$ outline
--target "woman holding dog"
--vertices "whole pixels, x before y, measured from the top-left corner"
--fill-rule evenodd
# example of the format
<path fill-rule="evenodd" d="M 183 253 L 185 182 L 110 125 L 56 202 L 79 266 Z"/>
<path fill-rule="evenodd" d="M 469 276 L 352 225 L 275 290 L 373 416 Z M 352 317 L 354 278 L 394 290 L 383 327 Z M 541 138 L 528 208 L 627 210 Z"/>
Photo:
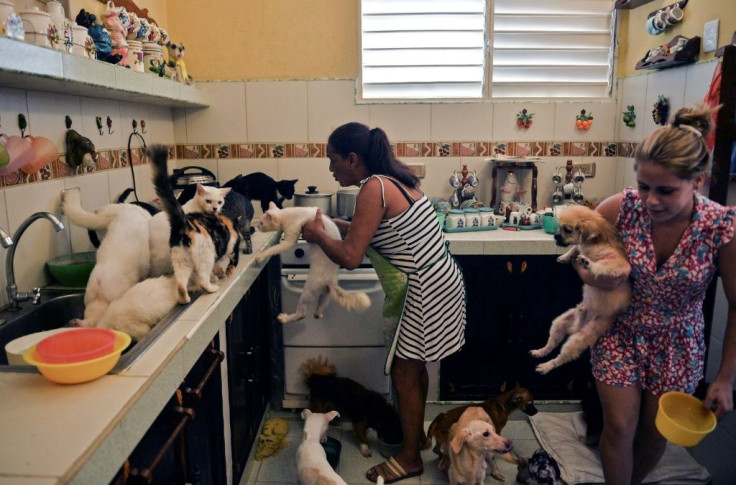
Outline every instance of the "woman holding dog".
<path fill-rule="evenodd" d="M 603 201 L 596 209 L 616 226 L 624 239 L 631 267 L 632 296 L 630 306 L 592 348 L 593 370 L 602 404 L 604 424 L 600 442 L 600 453 L 606 484 L 642 484 L 664 454 L 666 442 L 654 426 L 659 397 L 667 391 L 678 390 L 692 394 L 703 376 L 705 343 L 702 305 L 707 287 L 719 268 L 729 306 L 721 365 L 714 381 L 708 388 L 704 403 L 720 418 L 733 409 L 733 382 L 736 375 L 736 277 L 734 227 L 736 208 L 722 206 L 698 194 L 710 170 L 710 153 L 703 138 L 712 128 L 711 110 L 704 107 L 679 109 L 670 124 L 655 131 L 637 146 L 634 155 L 638 190 L 628 189 Z M 622 281 L 595 279 L 577 263 L 576 268 L 585 283 L 603 287 L 614 287 Z"/>
<path fill-rule="evenodd" d="M 432 204 L 419 189 L 419 179 L 409 168 L 395 157 L 385 132 L 379 128 L 370 128 L 360 123 L 352 122 L 338 127 L 329 137 L 327 147 L 330 171 L 341 186 L 360 185 L 352 222 L 335 220 L 344 236 L 343 240 L 330 238 L 324 231 L 320 213 L 303 227 L 302 235 L 309 242 L 317 243 L 333 261 L 349 269 L 356 269 L 367 252 L 385 290 L 384 316 L 391 324 L 386 331 L 390 348 L 385 371 L 390 373 L 397 394 L 398 408 L 404 439 L 399 453 L 369 470 L 365 476 L 374 483 L 381 475 L 387 484 L 421 474 L 424 470 L 419 448 L 425 437 L 423 428 L 428 386 L 427 361 L 437 361 L 459 350 L 464 345 L 465 309 L 465 290 L 460 269 L 450 255 Z"/>

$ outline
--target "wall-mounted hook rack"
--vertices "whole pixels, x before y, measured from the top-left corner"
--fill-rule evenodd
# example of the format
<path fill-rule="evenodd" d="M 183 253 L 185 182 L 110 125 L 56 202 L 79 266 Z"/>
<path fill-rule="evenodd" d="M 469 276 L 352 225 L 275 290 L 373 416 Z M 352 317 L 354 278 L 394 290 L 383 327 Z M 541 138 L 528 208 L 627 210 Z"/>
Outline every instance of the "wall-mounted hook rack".
<path fill-rule="evenodd" d="M 146 134 L 146 124 L 145 120 L 141 119 L 140 123 L 141 127 L 141 132 L 142 134 Z"/>
<path fill-rule="evenodd" d="M 18 113 L 18 120 L 19 128 L 21 133 L 21 137 L 25 137 L 25 131 L 27 128 L 27 122 L 26 118 L 24 114 L 20 113 L 19 115 Z"/>
<path fill-rule="evenodd" d="M 112 130 L 112 126 L 113 122 L 110 116 L 107 116 L 106 123 L 108 128 L 108 132 L 109 134 L 113 134 L 114 132 L 114 130 Z"/>
<path fill-rule="evenodd" d="M 66 115 L 65 118 L 65 125 L 67 129 L 67 130 L 71 129 L 73 123 L 71 117 L 68 115 Z"/>
<path fill-rule="evenodd" d="M 97 116 L 95 119 L 96 121 L 96 125 L 98 129 L 100 135 L 104 135 L 103 129 L 102 118 L 101 116 Z"/>

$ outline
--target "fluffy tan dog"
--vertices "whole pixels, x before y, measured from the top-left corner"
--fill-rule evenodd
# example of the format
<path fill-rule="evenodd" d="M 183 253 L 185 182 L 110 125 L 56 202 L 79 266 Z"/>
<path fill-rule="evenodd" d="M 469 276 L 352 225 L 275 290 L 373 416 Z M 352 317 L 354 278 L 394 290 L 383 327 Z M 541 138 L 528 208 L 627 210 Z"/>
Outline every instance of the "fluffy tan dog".
<path fill-rule="evenodd" d="M 488 414 L 481 407 L 471 406 L 464 411 L 456 423 L 450 427 L 449 440 L 445 446 L 449 459 L 448 477 L 451 485 L 465 484 L 482 485 L 486 475 L 487 466 L 491 467 L 493 477 L 501 481 L 505 481 L 494 460 L 495 455 L 501 453 L 507 453 L 513 450 L 513 442 L 498 435 Z"/>
<path fill-rule="evenodd" d="M 595 287 L 586 284 L 583 288 L 583 301 L 575 307 L 563 313 L 552 322 L 549 338 L 544 347 L 530 352 L 534 357 L 545 357 L 569 334 L 568 339 L 562 347 L 558 357 L 537 366 L 536 371 L 544 375 L 556 367 L 575 359 L 586 349 L 595 343 L 609 328 L 617 314 L 628 308 L 631 289 L 628 280 L 617 287 L 609 290 Z M 558 217 L 559 227 L 555 237 L 556 243 L 561 246 L 573 246 L 556 260 L 561 263 L 569 263 L 574 260 L 587 269 L 596 277 L 628 277 L 631 269 L 627 259 L 623 243 L 616 229 L 601 214 L 586 207 L 574 205 L 563 210 Z"/>

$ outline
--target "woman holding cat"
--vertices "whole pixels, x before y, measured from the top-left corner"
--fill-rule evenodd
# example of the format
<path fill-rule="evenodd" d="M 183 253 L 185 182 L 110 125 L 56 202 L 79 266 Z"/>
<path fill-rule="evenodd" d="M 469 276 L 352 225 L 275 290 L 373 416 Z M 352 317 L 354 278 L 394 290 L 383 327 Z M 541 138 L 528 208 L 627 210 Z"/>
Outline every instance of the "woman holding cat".
<path fill-rule="evenodd" d="M 615 225 L 623 237 L 631 267 L 632 294 L 629 309 L 619 316 L 611 328 L 592 348 L 593 372 L 602 404 L 604 424 L 600 442 L 600 453 L 606 484 L 642 484 L 664 454 L 666 442 L 654 425 L 659 397 L 667 391 L 676 390 L 692 394 L 703 376 L 704 358 L 704 321 L 702 306 L 706 290 L 719 267 L 729 308 L 721 364 L 714 381 L 707 389 L 704 405 L 720 418 L 733 409 L 733 382 L 736 375 L 736 264 L 736 243 L 734 239 L 736 208 L 722 206 L 698 194 L 709 172 L 710 154 L 703 138 L 712 128 L 711 110 L 705 107 L 679 109 L 670 124 L 653 132 L 638 145 L 634 154 L 638 191 L 630 188 L 603 201 L 596 209 Z M 576 268 L 586 284 L 611 287 L 620 282 L 595 279 L 577 263 Z"/>
<path fill-rule="evenodd" d="M 352 122 L 338 127 L 329 137 L 327 147 L 330 171 L 341 186 L 359 185 L 361 189 L 357 198 L 352 222 L 336 221 L 344 236 L 343 240 L 330 238 L 325 232 L 319 211 L 316 218 L 303 226 L 302 235 L 309 242 L 317 243 L 332 260 L 349 269 L 357 268 L 367 251 L 385 291 L 384 316 L 390 318 L 394 325 L 389 328 L 390 348 L 385 371 L 390 372 L 397 395 L 404 440 L 400 453 L 368 470 L 366 477 L 374 483 L 381 475 L 387 484 L 423 473 L 420 446 L 424 438 L 423 423 L 428 388 L 427 361 L 437 361 L 459 350 L 464 344 L 465 310 L 465 290 L 460 269 L 450 255 L 431 203 L 418 188 L 419 180 L 411 170 L 394 156 L 388 138 L 383 130 Z"/>

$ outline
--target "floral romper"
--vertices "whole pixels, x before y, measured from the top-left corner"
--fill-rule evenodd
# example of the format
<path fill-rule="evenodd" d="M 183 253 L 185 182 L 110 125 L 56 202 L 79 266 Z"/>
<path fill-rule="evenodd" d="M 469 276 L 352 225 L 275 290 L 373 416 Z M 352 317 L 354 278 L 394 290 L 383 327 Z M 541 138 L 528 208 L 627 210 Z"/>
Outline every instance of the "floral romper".
<path fill-rule="evenodd" d="M 632 270 L 631 274 L 632 292 L 631 303 L 626 312 L 619 316 L 612 327 L 592 348 L 593 374 L 598 381 L 615 386 L 639 386 L 658 396 L 670 390 L 678 390 L 692 394 L 703 376 L 704 356 L 704 321 L 702 306 L 707 287 L 716 273 L 719 248 L 734 238 L 734 222 L 736 208 L 722 206 L 696 193 L 693 219 L 674 252 L 658 269 L 651 238 L 649 216 L 637 192 L 628 187 L 624 192 L 616 225 L 624 240 Z"/>

